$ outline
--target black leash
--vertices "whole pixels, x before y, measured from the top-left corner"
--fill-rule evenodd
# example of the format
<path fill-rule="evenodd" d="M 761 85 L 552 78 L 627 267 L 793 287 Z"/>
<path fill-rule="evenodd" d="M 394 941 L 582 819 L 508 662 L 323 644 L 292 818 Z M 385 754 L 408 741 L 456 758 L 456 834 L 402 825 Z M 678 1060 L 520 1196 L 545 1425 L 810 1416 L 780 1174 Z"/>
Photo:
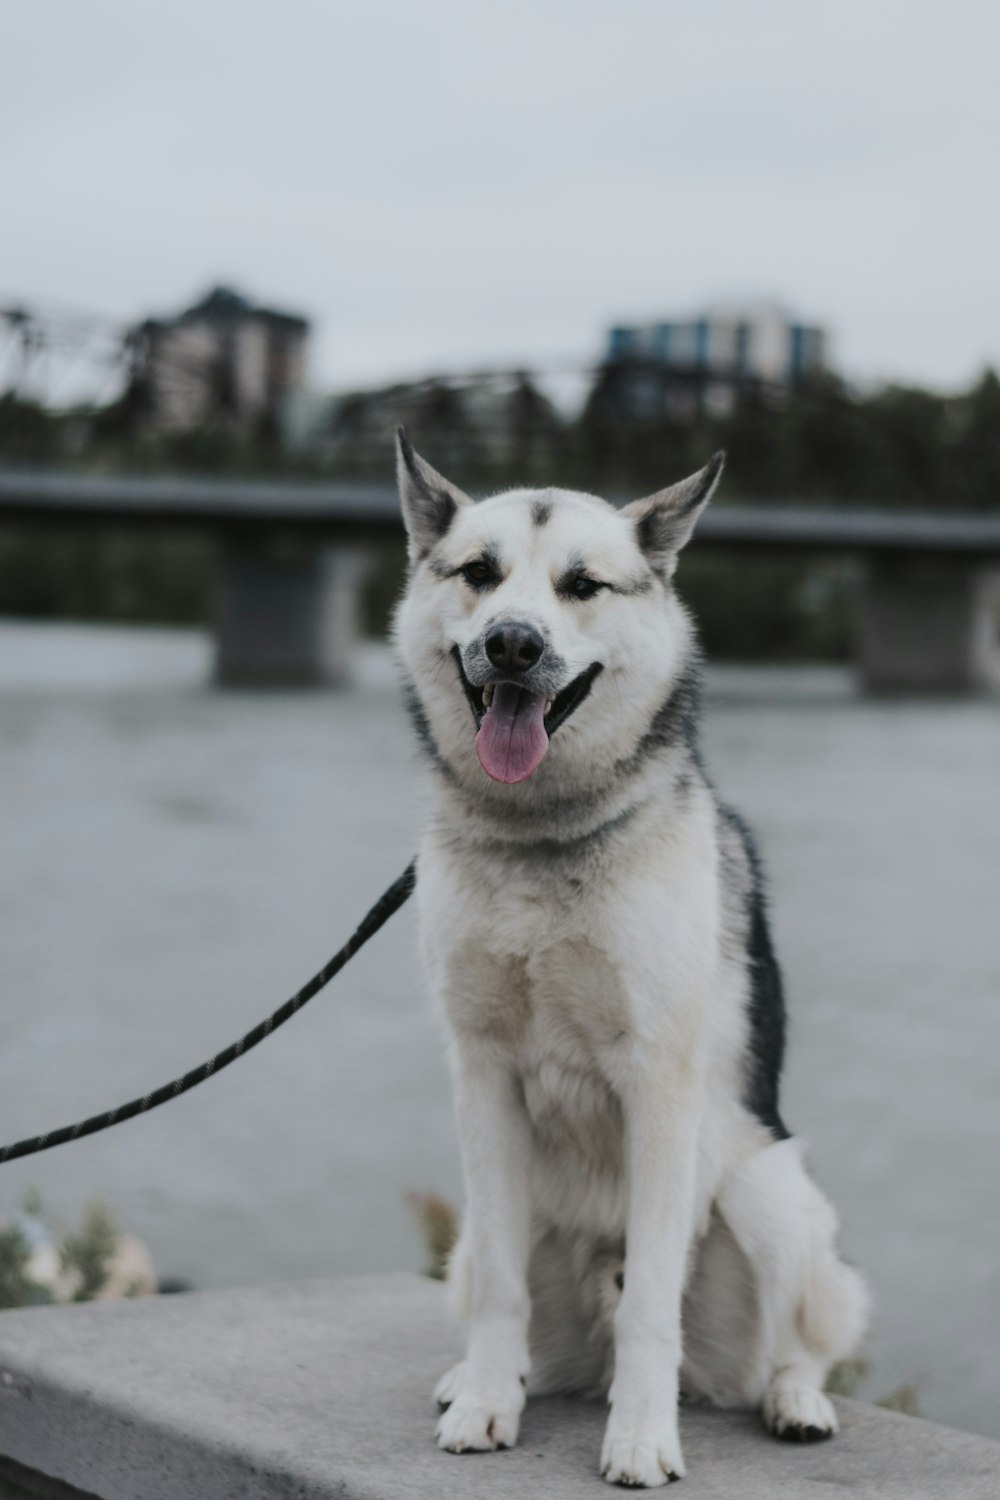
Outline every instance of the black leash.
<path fill-rule="evenodd" d="M 274 1032 L 294 1015 L 327 984 L 406 901 L 414 891 L 417 867 L 413 862 L 377 901 L 339 952 L 287 1002 L 237 1041 L 182 1077 L 132 1101 L 78 1123 L 0 1147 L 0 1163 L 46 1150 L 100 1131 L 149 1111 L 186 1092 L 213 1076 Z"/>

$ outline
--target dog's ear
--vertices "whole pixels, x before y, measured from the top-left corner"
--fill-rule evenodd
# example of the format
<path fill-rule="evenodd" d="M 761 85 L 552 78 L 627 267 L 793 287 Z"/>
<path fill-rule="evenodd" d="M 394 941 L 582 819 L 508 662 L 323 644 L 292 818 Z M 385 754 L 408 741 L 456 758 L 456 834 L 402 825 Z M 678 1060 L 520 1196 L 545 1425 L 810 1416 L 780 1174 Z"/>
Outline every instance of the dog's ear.
<path fill-rule="evenodd" d="M 417 454 L 412 445 L 405 426 L 398 426 L 396 436 L 397 475 L 404 519 L 408 537 L 410 559 L 413 564 L 420 561 L 448 530 L 459 508 L 473 503 L 470 498 L 438 473 Z"/>
<path fill-rule="evenodd" d="M 682 481 L 648 497 L 626 505 L 620 513 L 635 522 L 638 544 L 653 568 L 668 577 L 673 573 L 679 551 L 689 540 L 699 517 L 715 490 L 723 469 L 726 455 L 719 450 L 704 468 Z"/>

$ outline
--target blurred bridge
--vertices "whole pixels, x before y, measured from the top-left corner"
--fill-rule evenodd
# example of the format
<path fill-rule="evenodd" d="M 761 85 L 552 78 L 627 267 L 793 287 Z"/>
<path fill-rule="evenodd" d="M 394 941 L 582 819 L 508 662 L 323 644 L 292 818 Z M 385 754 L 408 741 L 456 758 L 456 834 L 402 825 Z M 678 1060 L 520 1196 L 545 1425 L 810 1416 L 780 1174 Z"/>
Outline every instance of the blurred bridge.
<path fill-rule="evenodd" d="M 346 679 L 357 626 L 364 545 L 402 533 L 396 488 L 359 481 L 326 482 L 202 480 L 184 476 L 143 478 L 0 471 L 0 522 L 204 528 L 216 538 L 220 562 L 219 603 L 215 622 L 218 678 L 223 683 L 319 683 Z M 865 688 L 877 692 L 965 692 L 982 690 L 998 682 L 1000 595 L 1000 517 L 750 504 L 709 508 L 698 525 L 698 546 L 757 553 L 834 554 L 860 557 L 865 564 L 858 663 Z"/>

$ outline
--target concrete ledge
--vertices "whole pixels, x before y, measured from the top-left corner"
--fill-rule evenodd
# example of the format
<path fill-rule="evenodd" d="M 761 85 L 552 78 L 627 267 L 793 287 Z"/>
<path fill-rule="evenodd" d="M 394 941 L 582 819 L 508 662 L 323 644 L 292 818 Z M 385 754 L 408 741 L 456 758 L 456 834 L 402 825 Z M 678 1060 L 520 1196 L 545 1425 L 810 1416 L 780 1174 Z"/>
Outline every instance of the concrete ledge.
<path fill-rule="evenodd" d="M 0 1455 L 105 1500 L 291 1500 L 435 1500 L 451 1495 L 497 1500 L 609 1493 L 595 1472 L 604 1412 L 598 1404 L 551 1399 L 529 1403 L 517 1451 L 455 1458 L 438 1452 L 432 1441 L 431 1385 L 457 1353 L 459 1337 L 447 1326 L 440 1287 L 415 1276 L 402 1275 L 4 1313 L 0 1317 Z M 754 1415 L 687 1410 L 681 1419 L 689 1471 L 682 1493 L 691 1500 L 776 1500 L 845 1492 L 872 1500 L 995 1499 L 1000 1492 L 1000 1444 L 852 1402 L 840 1402 L 843 1430 L 832 1443 L 803 1448 L 777 1443 L 762 1432 Z"/>

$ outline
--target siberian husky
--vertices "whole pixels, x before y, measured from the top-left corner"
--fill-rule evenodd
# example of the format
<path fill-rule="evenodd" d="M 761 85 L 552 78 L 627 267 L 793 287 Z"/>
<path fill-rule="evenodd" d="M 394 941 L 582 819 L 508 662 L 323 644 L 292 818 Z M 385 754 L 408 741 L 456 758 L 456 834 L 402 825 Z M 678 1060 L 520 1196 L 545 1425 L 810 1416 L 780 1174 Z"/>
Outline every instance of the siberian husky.
<path fill-rule="evenodd" d="M 754 847 L 744 823 L 714 793 L 698 744 L 699 659 L 692 626 L 671 584 L 678 557 L 719 480 L 724 454 L 690 478 L 619 510 L 595 496 L 558 489 L 512 490 L 475 503 L 419 457 L 400 428 L 396 454 L 411 573 L 394 625 L 410 711 L 431 775 L 432 800 L 417 884 L 426 967 L 446 1020 L 468 1205 L 449 1280 L 469 1322 L 466 1358 L 439 1381 L 437 1443 L 451 1453 L 513 1446 L 527 1391 L 606 1392 L 610 1406 L 599 1469 L 610 1482 L 655 1487 L 684 1474 L 677 1415 L 679 1394 L 725 1406 L 756 1403 L 776 1436 L 811 1442 L 835 1433 L 838 1417 L 822 1386 L 830 1365 L 855 1349 L 867 1322 L 865 1285 L 835 1252 L 836 1215 L 809 1177 L 778 1109 L 785 1013 Z"/>

